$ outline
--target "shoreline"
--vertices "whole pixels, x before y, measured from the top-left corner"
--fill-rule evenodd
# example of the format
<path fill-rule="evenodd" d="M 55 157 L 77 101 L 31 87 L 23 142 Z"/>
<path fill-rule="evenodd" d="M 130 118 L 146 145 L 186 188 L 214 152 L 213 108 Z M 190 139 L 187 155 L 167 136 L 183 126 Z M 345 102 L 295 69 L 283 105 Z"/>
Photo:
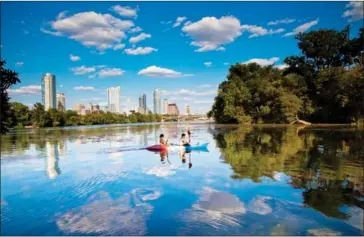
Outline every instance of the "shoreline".
<path fill-rule="evenodd" d="M 108 124 L 83 125 L 70 126 L 56 127 L 33 127 L 15 128 L 11 128 L 8 132 L 15 131 L 28 130 L 39 129 L 46 130 L 61 129 L 70 130 L 68 129 L 87 128 L 101 128 L 116 127 L 139 126 L 163 125 L 176 124 L 212 124 L 216 125 L 220 127 L 274 127 L 297 127 L 314 128 L 347 127 L 361 127 L 356 124 L 345 123 L 341 124 L 331 124 L 323 123 L 307 125 L 293 124 L 251 124 L 247 125 L 241 124 L 228 124 L 216 123 L 213 121 L 207 120 L 205 121 L 194 121 L 172 122 L 157 122 L 135 123 Z"/>

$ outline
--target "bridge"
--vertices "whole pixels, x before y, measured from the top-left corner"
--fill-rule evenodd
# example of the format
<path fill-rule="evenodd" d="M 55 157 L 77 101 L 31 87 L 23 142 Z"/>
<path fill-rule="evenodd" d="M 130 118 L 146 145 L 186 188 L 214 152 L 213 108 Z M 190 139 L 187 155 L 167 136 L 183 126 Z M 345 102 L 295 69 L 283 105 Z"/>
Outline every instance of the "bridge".
<path fill-rule="evenodd" d="M 209 120 L 209 118 L 205 115 L 171 115 L 167 116 L 162 116 L 162 122 L 180 121 L 194 121 L 199 120 L 197 121 Z"/>

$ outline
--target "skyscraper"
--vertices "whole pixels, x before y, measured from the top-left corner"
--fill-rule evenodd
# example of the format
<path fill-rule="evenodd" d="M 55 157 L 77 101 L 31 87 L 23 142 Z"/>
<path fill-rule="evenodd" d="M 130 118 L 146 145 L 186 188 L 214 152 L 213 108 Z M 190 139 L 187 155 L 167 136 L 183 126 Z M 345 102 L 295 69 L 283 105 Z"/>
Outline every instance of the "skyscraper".
<path fill-rule="evenodd" d="M 56 108 L 56 76 L 50 73 L 46 73 L 42 78 L 41 88 L 42 94 L 42 100 L 45 110 L 47 110 L 51 108 Z"/>
<path fill-rule="evenodd" d="M 168 100 L 166 99 L 164 99 L 163 106 L 163 110 L 164 108 L 163 113 L 164 114 L 168 114 Z"/>
<path fill-rule="evenodd" d="M 56 104 L 57 110 L 64 111 L 66 110 L 65 101 L 65 97 L 64 93 L 57 93 L 56 96 Z"/>
<path fill-rule="evenodd" d="M 185 107 L 185 115 L 191 115 L 192 113 L 190 105 L 186 104 Z"/>
<path fill-rule="evenodd" d="M 107 89 L 108 109 L 108 111 L 114 113 L 120 113 L 120 86 L 116 86 L 118 87 L 111 87 Z"/>
<path fill-rule="evenodd" d="M 147 109 L 147 102 L 146 95 L 145 93 L 143 94 L 139 97 L 139 112 L 143 114 L 147 114 L 148 110 Z"/>
<path fill-rule="evenodd" d="M 176 103 L 171 103 L 173 104 L 169 104 L 168 107 L 168 114 L 171 115 L 179 115 L 179 111 Z"/>
<path fill-rule="evenodd" d="M 154 92 L 153 96 L 154 98 L 153 97 L 154 101 L 154 114 L 161 114 L 161 102 L 160 93 L 159 89 L 155 89 Z"/>
<path fill-rule="evenodd" d="M 80 113 L 81 115 L 82 110 L 86 108 L 85 107 L 83 104 L 76 104 L 75 109 L 79 115 Z"/>

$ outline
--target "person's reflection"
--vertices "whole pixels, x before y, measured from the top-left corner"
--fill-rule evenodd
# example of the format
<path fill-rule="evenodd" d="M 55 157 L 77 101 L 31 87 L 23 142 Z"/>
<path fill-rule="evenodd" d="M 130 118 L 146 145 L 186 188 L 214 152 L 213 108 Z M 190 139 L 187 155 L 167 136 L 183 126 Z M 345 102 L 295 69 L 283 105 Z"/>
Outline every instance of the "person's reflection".
<path fill-rule="evenodd" d="M 188 163 L 189 161 L 188 165 L 189 169 L 192 168 L 191 153 L 190 151 L 186 151 L 183 149 L 181 149 L 180 154 L 180 158 L 183 164 L 187 163 L 186 162 L 186 153 L 188 157 Z"/>
<path fill-rule="evenodd" d="M 167 151 L 161 151 L 160 154 L 161 161 L 164 165 L 165 161 L 166 157 L 168 160 L 168 155 Z"/>

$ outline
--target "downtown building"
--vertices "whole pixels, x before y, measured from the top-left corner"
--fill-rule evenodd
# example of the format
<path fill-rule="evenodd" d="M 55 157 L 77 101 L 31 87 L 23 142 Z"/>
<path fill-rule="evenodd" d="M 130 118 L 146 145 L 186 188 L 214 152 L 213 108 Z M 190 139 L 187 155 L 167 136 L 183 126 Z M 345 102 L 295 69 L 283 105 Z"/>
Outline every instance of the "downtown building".
<path fill-rule="evenodd" d="M 116 86 L 118 87 L 111 87 L 107 89 L 108 110 L 109 112 L 116 113 L 120 113 L 121 108 L 120 105 L 120 86 Z"/>
<path fill-rule="evenodd" d="M 168 114 L 168 100 L 166 99 L 164 99 L 163 104 L 163 114 Z"/>
<path fill-rule="evenodd" d="M 45 110 L 48 110 L 52 108 L 55 109 L 57 108 L 56 103 L 56 76 L 50 73 L 45 73 L 47 74 L 43 75 L 41 84 L 42 100 L 43 105 Z"/>
<path fill-rule="evenodd" d="M 154 114 L 161 114 L 161 95 L 160 95 L 161 93 L 159 89 L 155 89 L 154 92 L 153 96 L 154 106 Z"/>
<path fill-rule="evenodd" d="M 138 109 L 139 111 L 138 112 L 142 114 L 146 114 L 148 113 L 147 104 L 147 100 L 145 92 L 144 94 L 142 94 L 139 98 L 139 109 Z"/>
<path fill-rule="evenodd" d="M 185 115 L 192 115 L 192 113 L 191 106 L 187 104 L 185 106 Z"/>
<path fill-rule="evenodd" d="M 64 93 L 57 93 L 56 96 L 56 104 L 57 110 L 62 111 L 66 111 L 65 98 L 65 97 Z"/>
<path fill-rule="evenodd" d="M 168 115 L 179 115 L 179 110 L 176 103 L 172 103 L 168 105 Z"/>

